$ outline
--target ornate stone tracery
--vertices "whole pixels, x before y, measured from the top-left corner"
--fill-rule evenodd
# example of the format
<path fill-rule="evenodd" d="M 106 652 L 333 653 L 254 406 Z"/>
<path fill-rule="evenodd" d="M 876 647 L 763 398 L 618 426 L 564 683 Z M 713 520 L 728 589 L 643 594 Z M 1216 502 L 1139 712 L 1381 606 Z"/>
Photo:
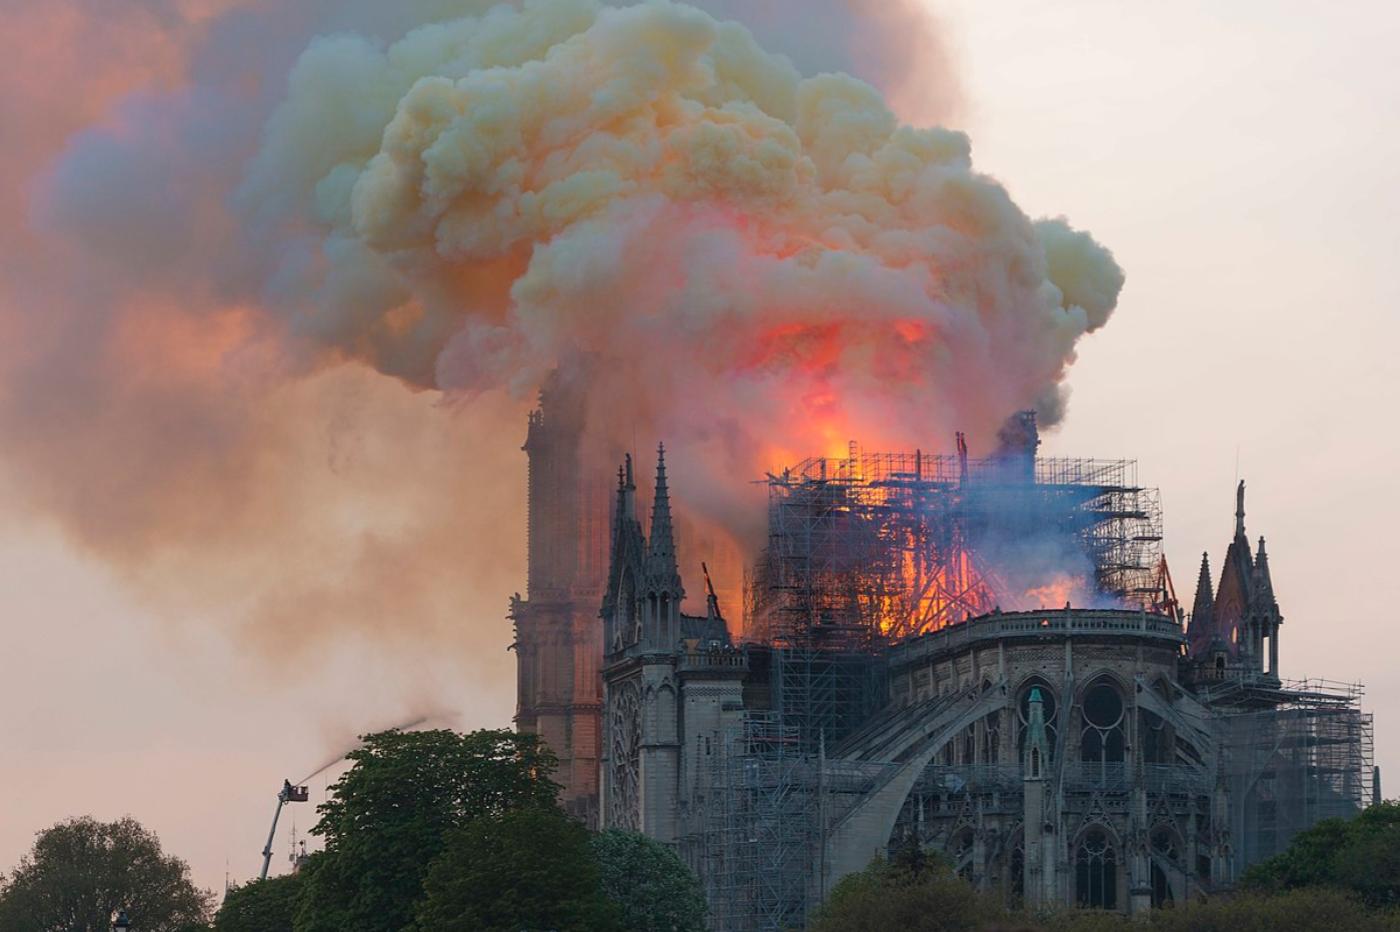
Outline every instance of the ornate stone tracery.
<path fill-rule="evenodd" d="M 607 824 L 612 827 L 636 831 L 640 828 L 639 793 L 641 734 L 640 691 L 635 681 L 625 681 L 612 689 L 609 700 L 609 736 L 610 740 Z"/>

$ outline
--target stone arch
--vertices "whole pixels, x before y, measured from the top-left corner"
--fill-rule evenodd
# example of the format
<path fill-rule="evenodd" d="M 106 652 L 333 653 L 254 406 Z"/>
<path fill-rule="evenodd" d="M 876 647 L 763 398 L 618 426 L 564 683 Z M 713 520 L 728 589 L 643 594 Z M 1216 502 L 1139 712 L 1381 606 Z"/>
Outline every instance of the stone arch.
<path fill-rule="evenodd" d="M 1119 829 L 1112 824 L 1110 815 L 1106 813 L 1100 808 L 1097 812 L 1089 814 L 1079 825 L 1073 836 L 1075 844 L 1088 832 L 1096 828 L 1106 833 L 1110 842 L 1120 853 L 1125 843 Z"/>
<path fill-rule="evenodd" d="M 1194 703 L 1189 697 L 1178 692 L 1173 703 L 1145 683 L 1139 681 L 1135 696 L 1135 702 L 1139 710 L 1150 711 L 1169 725 L 1172 733 L 1172 753 L 1170 763 L 1176 764 L 1181 759 L 1201 772 L 1207 774 L 1214 772 L 1217 754 L 1212 736 L 1203 730 L 1197 721 L 1206 711 Z M 1186 714 L 1176 708 L 1177 704 L 1183 704 Z"/>
<path fill-rule="evenodd" d="M 1082 676 L 1075 676 L 1074 697 L 1076 705 L 1082 705 L 1085 693 L 1093 686 L 1102 682 L 1110 682 L 1126 700 L 1136 694 L 1136 681 L 1129 679 L 1117 671 L 1109 668 L 1100 668 L 1091 671 Z"/>
<path fill-rule="evenodd" d="M 829 831 L 825 861 L 826 875 L 823 879 L 827 890 L 846 875 L 864 869 L 874 857 L 886 852 L 898 818 L 920 775 L 940 751 L 968 725 L 1004 705 L 1006 701 L 1005 683 L 999 683 L 989 690 L 965 693 L 951 702 L 945 697 L 928 700 L 931 719 L 924 721 L 914 720 L 901 735 L 900 740 L 884 747 L 882 757 L 895 762 L 861 801 L 836 821 Z"/>
<path fill-rule="evenodd" d="M 1073 879 L 1073 898 L 1075 905 L 1081 908 L 1116 910 L 1120 908 L 1120 894 L 1124 873 L 1124 859 L 1122 846 L 1116 832 L 1107 823 L 1095 821 L 1084 826 L 1075 837 L 1070 850 L 1070 862 Z"/>

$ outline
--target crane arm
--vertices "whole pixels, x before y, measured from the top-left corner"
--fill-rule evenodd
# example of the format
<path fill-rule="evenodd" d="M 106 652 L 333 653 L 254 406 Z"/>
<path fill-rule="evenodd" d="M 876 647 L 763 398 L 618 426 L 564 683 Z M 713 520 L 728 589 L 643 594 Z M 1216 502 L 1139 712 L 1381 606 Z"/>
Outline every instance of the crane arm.
<path fill-rule="evenodd" d="M 280 812 L 287 801 L 288 795 L 285 788 L 278 795 L 272 823 L 267 842 L 262 852 L 263 856 L 263 861 L 259 877 L 260 880 L 265 880 L 268 874 L 272 853 L 272 846 L 278 821 L 280 817 Z"/>
<path fill-rule="evenodd" d="M 289 802 L 306 802 L 309 798 L 308 786 L 293 786 L 288 780 L 284 780 L 284 784 L 277 796 L 277 804 L 266 844 L 262 852 L 263 856 L 263 862 L 259 879 L 266 879 L 269 870 L 272 853 L 272 846 L 274 839 L 277 825 L 283 806 Z"/>

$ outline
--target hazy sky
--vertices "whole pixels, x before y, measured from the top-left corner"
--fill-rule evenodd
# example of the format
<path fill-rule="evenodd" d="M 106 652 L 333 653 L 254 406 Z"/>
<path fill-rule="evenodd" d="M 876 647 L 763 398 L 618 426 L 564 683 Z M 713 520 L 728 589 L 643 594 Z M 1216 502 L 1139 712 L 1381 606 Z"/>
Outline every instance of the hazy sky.
<path fill-rule="evenodd" d="M 1063 212 L 1111 248 L 1128 276 L 1115 318 L 1082 344 L 1067 421 L 1046 443 L 1047 454 L 1137 458 L 1142 482 L 1162 488 L 1169 554 L 1181 594 L 1189 601 L 1202 549 L 1217 568 L 1232 529 L 1234 478 L 1249 480 L 1249 532 L 1266 536 L 1284 623 L 1283 674 L 1365 682 L 1377 722 L 1377 761 L 1400 781 L 1399 685 L 1394 670 L 1389 529 L 1400 525 L 1392 474 L 1397 451 L 1395 348 L 1400 290 L 1393 271 L 1400 252 L 1400 67 L 1400 14 L 1392 4 L 1259 2 L 1150 4 L 945 1 L 938 8 L 964 94 L 957 126 L 970 132 L 977 166 L 999 177 L 1031 216 Z M 13 864 L 39 829 L 67 815 L 136 816 L 193 865 L 198 882 L 215 887 L 255 872 L 276 789 L 338 753 L 354 734 L 429 714 L 458 727 L 505 726 L 515 706 L 505 598 L 523 584 L 523 534 L 469 515 L 517 511 L 523 498 L 522 434 L 483 434 L 466 414 L 364 377 L 328 386 L 410 415 L 417 427 L 390 450 L 425 460 L 470 457 L 477 471 L 502 477 L 459 526 L 500 541 L 492 566 L 468 568 L 458 633 L 434 621 L 429 638 L 384 605 L 386 623 L 407 629 L 387 643 L 347 632 L 334 650 L 305 655 L 288 629 L 287 651 L 252 649 L 250 631 L 197 617 L 156 617 L 126 578 L 88 555 L 17 501 L 0 533 L 4 676 L 0 678 L 0 866 Z M 388 455 L 351 431 L 364 459 Z M 330 433 L 340 412 L 331 406 L 314 432 Z M 277 846 L 276 870 L 285 865 L 287 819 Z M 300 830 L 312 824 L 312 809 L 290 812 Z M 509 424 L 519 412 L 509 408 L 492 416 Z"/>

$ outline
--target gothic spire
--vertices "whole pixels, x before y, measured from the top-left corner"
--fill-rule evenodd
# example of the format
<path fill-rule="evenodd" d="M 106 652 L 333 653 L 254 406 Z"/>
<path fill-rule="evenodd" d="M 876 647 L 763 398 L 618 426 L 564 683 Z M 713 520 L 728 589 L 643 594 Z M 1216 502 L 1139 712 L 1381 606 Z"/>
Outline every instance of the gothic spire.
<path fill-rule="evenodd" d="M 617 477 L 618 481 L 616 493 L 616 501 L 612 518 L 612 526 L 613 546 L 616 547 L 618 532 L 625 518 L 626 490 L 623 467 L 619 464 Z"/>
<path fill-rule="evenodd" d="M 1214 589 L 1211 579 L 1208 553 L 1203 553 L 1202 561 L 1191 619 L 1191 628 L 1204 631 L 1213 625 L 1214 605 Z"/>
<path fill-rule="evenodd" d="M 621 512 L 622 517 L 626 519 L 633 519 L 635 515 L 635 494 L 636 488 L 633 475 L 633 466 L 631 453 L 625 454 L 624 466 L 620 471 L 620 477 L 622 497 L 621 502 L 622 507 Z"/>
<path fill-rule="evenodd" d="M 1237 502 L 1235 518 L 1235 534 L 1227 550 L 1221 569 L 1220 589 L 1215 600 L 1219 604 L 1227 588 L 1237 592 L 1243 601 L 1247 601 L 1249 590 L 1254 580 L 1252 547 L 1245 533 L 1245 482 L 1240 480 L 1237 487 Z M 1228 627 L 1230 621 L 1222 619 L 1222 625 Z"/>
<path fill-rule="evenodd" d="M 1240 480 L 1237 489 L 1237 502 L 1235 536 L 1238 539 L 1245 539 L 1245 484 L 1244 480 Z"/>
<path fill-rule="evenodd" d="M 675 548 L 664 457 L 664 445 L 659 445 L 654 504 L 652 514 L 651 532 L 649 539 L 649 555 L 653 560 L 657 569 L 668 574 L 677 574 Z"/>
<path fill-rule="evenodd" d="M 617 476 L 618 480 L 616 493 L 617 497 L 612 522 L 612 560 L 615 564 L 620 556 L 623 537 L 633 531 L 639 533 L 639 528 L 635 519 L 635 486 L 633 480 L 631 455 L 627 453 L 624 464 L 619 464 Z"/>
<path fill-rule="evenodd" d="M 1271 576 L 1265 544 L 1265 539 L 1260 536 L 1255 564 L 1252 595 L 1258 607 L 1266 610 L 1276 608 L 1277 603 L 1272 586 Z"/>
<path fill-rule="evenodd" d="M 1049 752 L 1049 745 L 1044 718 L 1043 700 L 1039 687 L 1032 687 L 1028 699 L 1027 718 L 1028 718 L 1023 766 L 1025 775 L 1028 779 L 1040 779 L 1043 775 L 1043 769 L 1048 762 Z"/>
<path fill-rule="evenodd" d="M 1042 741 L 1046 740 L 1043 704 L 1043 699 L 1039 687 L 1032 687 L 1028 700 L 1028 723 L 1029 739 Z"/>

